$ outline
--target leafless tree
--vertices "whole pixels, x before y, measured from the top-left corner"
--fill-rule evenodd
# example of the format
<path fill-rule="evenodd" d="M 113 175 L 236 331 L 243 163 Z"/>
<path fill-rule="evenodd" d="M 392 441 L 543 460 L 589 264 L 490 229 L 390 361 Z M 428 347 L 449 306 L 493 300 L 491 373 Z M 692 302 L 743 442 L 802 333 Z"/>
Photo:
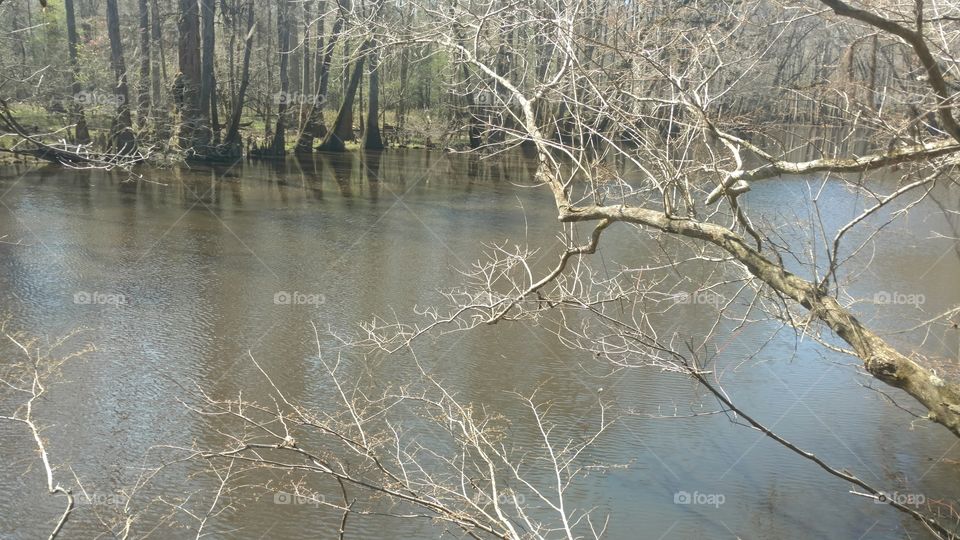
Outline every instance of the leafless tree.
<path fill-rule="evenodd" d="M 665 234 L 693 242 L 696 258 L 720 262 L 766 305 L 770 314 L 805 332 L 819 333 L 817 325 L 843 339 L 871 375 L 908 393 L 929 410 L 929 417 L 960 436 L 960 391 L 956 383 L 940 379 L 916 359 L 900 352 L 858 320 L 846 299 L 844 265 L 864 246 L 847 244 L 847 233 L 900 197 L 927 192 L 936 183 L 952 185 L 953 155 L 960 147 L 943 73 L 954 66 L 932 57 L 924 34 L 839 2 L 824 2 L 838 13 L 881 29 L 883 38 L 906 40 L 925 69 L 929 90 L 922 103 L 936 111 L 946 135 L 914 137 L 895 125 L 909 123 L 911 112 L 887 105 L 891 112 L 873 113 L 872 150 L 797 161 L 735 132 L 723 112 L 732 95 L 766 63 L 779 35 L 751 45 L 752 54 L 739 44 L 751 30 L 754 17 L 785 27 L 802 18 L 827 16 L 815 6 L 770 10 L 767 3 L 748 4 L 742 15 L 682 10 L 662 24 L 632 35 L 636 40 L 617 47 L 610 43 L 589 43 L 615 57 L 630 59 L 617 64 L 617 73 L 594 68 L 577 53 L 586 46 L 578 25 L 587 4 L 573 1 L 542 6 L 544 11 L 523 8 L 524 17 L 513 17 L 498 2 L 432 11 L 433 19 L 412 38 L 397 37 L 397 44 L 430 42 L 441 45 L 473 71 L 481 91 L 492 93 L 500 107 L 487 131 L 501 130 L 505 145 L 532 145 L 540 161 L 535 180 L 553 193 L 561 224 L 594 223 L 590 242 L 582 247 L 570 244 L 555 271 L 509 293 L 501 293 L 487 318 L 491 323 L 519 310 L 521 314 L 590 299 L 550 292 L 571 258 L 592 254 L 605 229 L 621 222 L 658 236 Z M 765 228 L 738 199 L 756 182 L 786 175 L 859 173 L 909 164 L 900 185 L 891 193 L 874 193 L 876 204 L 839 229 L 829 242 L 826 265 L 780 246 L 772 223 Z M 529 73 L 530 65 L 506 73 L 497 69 L 498 58 L 512 52 L 487 46 L 486 33 L 505 25 L 542 36 L 555 55 L 539 79 Z M 614 158 L 630 163 L 639 178 L 628 180 L 607 164 Z M 801 257 L 802 271 L 789 271 L 784 261 L 788 256 Z M 852 104 L 842 112 L 856 119 L 867 114 Z M 870 185 L 851 177 L 850 188 L 870 191 Z M 942 34 L 948 29 L 919 17 L 916 25 L 930 24 Z M 566 124 L 557 136 L 547 136 L 547 129 Z M 501 270 L 498 263 L 521 264 L 505 256 L 492 267 Z M 568 112 L 544 117 L 543 111 L 552 108 Z M 472 35 L 457 35 L 453 28 L 468 28 Z M 694 35 L 687 31 L 691 24 L 705 30 Z M 574 239 L 576 229 L 568 227 L 566 238 Z"/>

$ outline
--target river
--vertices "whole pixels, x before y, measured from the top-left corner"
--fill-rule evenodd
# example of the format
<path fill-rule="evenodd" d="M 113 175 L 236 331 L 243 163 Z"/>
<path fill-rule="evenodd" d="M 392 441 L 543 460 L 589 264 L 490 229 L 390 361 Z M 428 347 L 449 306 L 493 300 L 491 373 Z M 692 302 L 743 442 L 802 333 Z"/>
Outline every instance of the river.
<path fill-rule="evenodd" d="M 161 445 L 183 446 L 212 439 L 211 424 L 179 403 L 194 382 L 216 398 L 267 396 L 271 390 L 248 357 L 253 355 L 294 400 L 321 409 L 329 406 L 330 388 L 317 361 L 312 326 L 347 331 L 379 314 L 416 320 L 415 307 L 444 304 L 437 290 L 454 287 L 487 244 L 508 241 L 546 247 L 539 270 L 554 264 L 559 226 L 548 190 L 529 187 L 532 163 L 516 156 L 488 162 L 434 151 L 397 150 L 364 161 L 351 154 L 307 161 L 135 171 L 140 176 L 29 165 L 0 167 L 0 271 L 0 310 L 11 326 L 50 340 L 79 329 L 71 344 L 92 343 L 97 349 L 69 363 L 36 409 L 61 483 L 79 478 L 103 505 L 118 505 L 145 456 Z M 608 538 L 896 538 L 923 533 L 911 518 L 849 492 L 852 488 L 723 414 L 690 415 L 715 410 L 718 405 L 682 375 L 641 368 L 615 371 L 561 345 L 549 332 L 528 322 L 505 323 L 428 339 L 418 354 L 463 401 L 479 402 L 509 418 L 511 443 L 530 444 L 539 434 L 530 413 L 510 390 L 550 399 L 558 436 L 584 437 L 604 400 L 622 416 L 580 459 L 584 467 L 609 465 L 579 479 L 566 504 L 609 518 Z M 725 366 L 723 383 L 739 405 L 795 443 L 881 487 L 934 500 L 960 502 L 960 444 L 944 428 L 915 419 L 863 384 L 887 391 L 908 407 L 909 399 L 859 374 L 855 359 L 832 352 L 790 330 L 758 322 L 717 345 L 717 363 Z M 869 299 L 877 290 L 924 299 L 923 306 L 899 305 L 883 310 L 866 302 L 855 307 L 869 325 L 893 331 L 960 303 L 960 266 L 955 229 L 957 222 L 928 199 L 894 224 L 860 258 L 870 263 L 849 288 Z M 62 512 L 61 499 L 48 495 L 32 440 L 22 425 L 0 422 L 0 538 L 27 539 L 45 535 Z M 207 525 L 214 538 L 329 538 L 340 525 L 337 512 L 257 494 Z M 784 242 L 810 237 L 810 177 L 764 181 L 741 199 L 766 220 L 784 223 Z M 625 227 L 612 227 L 594 264 L 598 268 L 641 264 L 658 243 Z M 442 529 L 427 521 L 356 517 L 349 522 L 347 538 L 440 537 Z M 828 229 L 852 217 L 865 201 L 835 180 L 820 194 Z M 895 334 L 895 344 L 956 361 L 960 339 L 955 332 L 939 335 Z M 172 498 L 193 489 L 201 463 L 156 476 L 149 491 Z M 65 538 L 89 538 L 104 530 L 89 507 L 81 506 L 66 525 Z M 407 360 L 386 358 L 367 366 L 380 380 L 401 382 L 412 375 Z M 712 319 L 680 308 L 669 315 L 692 335 L 705 331 Z M 193 538 L 188 516 L 155 537 Z M 277 294 L 299 295 L 301 302 L 277 303 Z M 683 492 L 705 504 L 682 504 Z M 935 194 L 956 199 L 956 187 Z M 6 346 L 4 363 L 16 352 Z"/>

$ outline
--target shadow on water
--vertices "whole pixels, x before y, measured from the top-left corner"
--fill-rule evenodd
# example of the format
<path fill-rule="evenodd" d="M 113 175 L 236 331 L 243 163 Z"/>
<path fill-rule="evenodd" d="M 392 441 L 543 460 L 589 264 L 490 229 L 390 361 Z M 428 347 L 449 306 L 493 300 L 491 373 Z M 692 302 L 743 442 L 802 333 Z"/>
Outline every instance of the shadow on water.
<path fill-rule="evenodd" d="M 345 199 L 350 199 L 354 196 L 353 189 L 353 182 L 357 177 L 354 173 L 355 162 L 358 161 L 352 152 L 338 153 L 340 154 L 324 153 L 319 153 L 318 157 L 323 163 L 326 170 L 330 171 L 333 179 L 336 184 L 341 196 Z"/>
<path fill-rule="evenodd" d="M 384 152 L 380 151 L 364 151 L 361 162 L 364 172 L 364 177 L 367 183 L 367 187 L 370 200 L 374 202 L 378 202 L 380 195 L 380 187 L 381 183 L 380 172 L 381 164 Z"/>

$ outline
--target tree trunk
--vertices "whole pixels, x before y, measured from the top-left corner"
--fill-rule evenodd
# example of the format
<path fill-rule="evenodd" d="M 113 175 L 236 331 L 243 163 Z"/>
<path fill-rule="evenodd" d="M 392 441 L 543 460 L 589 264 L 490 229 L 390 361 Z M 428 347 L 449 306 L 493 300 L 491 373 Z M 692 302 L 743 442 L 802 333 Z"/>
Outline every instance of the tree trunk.
<path fill-rule="evenodd" d="M 75 139 L 78 144 L 87 144 L 91 141 L 85 118 L 83 106 L 77 98 L 82 90 L 80 82 L 80 70 L 77 51 L 78 40 L 74 4 L 74 0 L 65 0 L 64 4 L 66 13 L 66 19 L 69 57 L 72 70 L 71 92 L 73 96 L 71 108 L 75 125 Z"/>
<path fill-rule="evenodd" d="M 272 123 L 271 121 L 273 100 L 267 99 L 263 109 L 264 141 L 272 139 Z M 273 42 L 267 35 L 266 43 L 264 65 L 271 66 L 274 57 Z M 267 87 L 271 93 L 273 89 L 273 69 L 266 68 Z M 273 28 L 272 8 L 267 3 L 266 10 L 267 19 L 266 28 Z"/>
<path fill-rule="evenodd" d="M 12 37 L 16 53 L 19 57 L 19 69 L 14 72 L 15 79 L 25 80 L 25 68 L 27 64 L 26 32 L 23 31 L 30 26 L 29 23 L 23 24 L 20 18 L 22 13 L 22 9 L 12 9 L 12 14 L 10 18 L 11 26 L 11 30 L 8 35 Z M 18 87 L 16 93 L 16 97 L 20 98 L 24 97 L 22 88 Z M 29 4 L 27 4 L 28 8 L 27 19 L 29 21 Z"/>
<path fill-rule="evenodd" d="M 167 141 L 170 136 L 168 122 L 167 106 L 161 98 L 162 92 L 161 72 L 165 80 L 166 76 L 165 69 L 160 16 L 158 0 L 152 0 L 151 5 L 151 23 L 152 55 L 157 55 L 152 60 L 153 68 L 151 72 L 152 98 L 151 102 L 152 108 L 151 112 L 156 128 L 158 140 Z"/>
<path fill-rule="evenodd" d="M 312 0 L 304 0 L 302 8 L 303 26 L 304 28 L 302 66 L 300 88 L 301 96 L 305 96 L 314 95 L 316 89 L 313 85 L 312 74 L 312 63 L 313 57 L 311 46 L 311 22 L 313 15 L 313 4 Z M 310 110 L 304 107 L 305 103 L 300 102 L 298 105 L 298 127 L 301 132 L 306 122 Z"/>
<path fill-rule="evenodd" d="M 373 51 L 370 58 L 369 92 L 367 118 L 366 126 L 363 135 L 363 148 L 369 150 L 382 150 L 384 147 L 379 126 L 379 64 L 377 53 Z"/>
<path fill-rule="evenodd" d="M 151 61 L 150 48 L 150 28 L 148 0 L 138 0 L 138 26 L 140 50 L 140 76 L 138 84 L 137 128 L 143 130 L 151 108 L 150 85 Z"/>
<path fill-rule="evenodd" d="M 157 51 L 159 58 L 158 64 L 160 68 L 160 72 L 164 85 L 168 80 L 168 75 L 166 69 L 166 60 L 165 49 L 162 37 L 162 22 L 160 17 L 159 4 L 159 0 L 152 0 L 152 4 L 151 8 L 152 14 L 152 35 L 154 42 L 154 47 Z"/>
<path fill-rule="evenodd" d="M 254 32 L 254 5 L 253 0 L 249 0 L 247 4 L 247 29 L 240 83 L 236 98 L 231 111 L 232 115 L 227 133 L 224 142 L 231 147 L 230 152 L 239 155 L 242 151 L 242 144 L 239 132 L 242 112 L 244 105 L 246 91 L 249 84 L 249 69 L 252 51 Z"/>
<path fill-rule="evenodd" d="M 329 84 L 329 72 L 336 43 L 344 23 L 342 17 L 338 16 L 333 26 L 329 40 L 325 47 L 323 41 L 323 28 L 321 20 L 318 30 L 318 51 L 323 50 L 320 64 L 317 70 L 319 81 L 317 91 L 314 97 L 311 110 L 306 124 L 298 137 L 297 153 L 308 153 L 313 151 L 312 146 L 315 138 L 323 137 L 326 133 L 323 115 Z M 324 3 L 320 3 L 321 14 L 325 8 Z"/>
<path fill-rule="evenodd" d="M 181 116 L 181 121 L 179 133 L 180 145 L 189 155 L 205 155 L 208 150 L 209 138 L 207 111 L 200 106 L 201 70 L 200 53 L 200 25 L 197 0 L 180 0 L 180 15 L 178 26 L 180 36 L 178 54 L 180 71 L 175 82 L 175 97 Z"/>
<path fill-rule="evenodd" d="M 352 111 L 363 68 L 364 55 L 361 55 L 357 60 L 345 91 L 344 98 L 333 126 L 317 149 L 320 151 L 341 152 L 345 150 L 345 141 L 354 139 L 352 121 Z"/>
<path fill-rule="evenodd" d="M 108 32 L 111 51 L 111 65 L 114 71 L 116 82 L 115 94 L 113 98 L 117 105 L 116 117 L 114 121 L 111 137 L 113 150 L 120 154 L 127 154 L 136 151 L 136 141 L 132 128 L 132 121 L 129 100 L 129 94 L 120 33 L 119 18 L 117 0 L 107 0 L 106 4 Z"/>
<path fill-rule="evenodd" d="M 353 131 L 354 117 L 353 105 L 355 98 L 351 94 L 351 107 L 343 112 L 343 124 L 350 126 L 349 131 L 344 131 L 343 136 L 346 137 L 343 141 L 351 141 L 355 140 L 354 129 Z M 350 73 L 349 69 L 345 67 L 343 77 L 341 82 L 342 86 L 342 94 L 346 100 L 351 79 L 347 74 Z M 344 41 L 343 54 L 343 62 L 344 66 L 348 66 L 351 52 L 350 42 L 349 38 Z M 358 83 L 362 81 L 362 71 Z"/>
<path fill-rule="evenodd" d="M 211 79 L 210 115 L 211 120 L 212 142 L 213 146 L 219 146 L 220 142 L 221 130 L 218 108 L 217 85 L 217 81 L 215 75 Z"/>
<path fill-rule="evenodd" d="M 396 134 L 403 134 L 406 114 L 406 100 L 408 88 L 409 78 L 410 52 L 408 48 L 404 48 L 400 53 L 399 80 L 399 94 L 397 99 L 396 112 Z"/>
<path fill-rule="evenodd" d="M 215 51 L 215 32 L 216 0 L 200 0 L 201 18 L 201 38 L 202 44 L 200 102 L 200 109 L 208 114 L 211 121 L 215 118 L 215 101 L 214 97 L 215 89 L 214 73 Z M 216 122 L 211 122 L 211 136 Z"/>
<path fill-rule="evenodd" d="M 468 129 L 468 135 L 469 147 L 472 149 L 478 149 L 482 143 L 482 125 L 483 119 L 477 115 L 479 111 L 476 96 L 472 93 L 467 92 L 460 101 L 465 111 L 465 119 Z M 465 62 L 461 67 L 458 74 L 460 80 L 458 81 L 460 88 L 468 88 L 470 80 L 470 70 Z M 455 34 L 458 44 L 462 47 L 466 47 L 466 38 L 464 37 L 462 29 L 458 27 Z M 489 106 L 493 103 L 485 103 L 483 105 Z"/>
<path fill-rule="evenodd" d="M 287 110 L 290 102 L 289 85 L 289 75 L 288 71 L 290 42 L 289 11 L 287 2 L 281 2 L 278 11 L 277 23 L 278 37 L 278 48 L 280 59 L 280 97 L 278 104 L 276 128 L 270 148 L 270 154 L 277 156 L 285 155 L 285 135 Z"/>

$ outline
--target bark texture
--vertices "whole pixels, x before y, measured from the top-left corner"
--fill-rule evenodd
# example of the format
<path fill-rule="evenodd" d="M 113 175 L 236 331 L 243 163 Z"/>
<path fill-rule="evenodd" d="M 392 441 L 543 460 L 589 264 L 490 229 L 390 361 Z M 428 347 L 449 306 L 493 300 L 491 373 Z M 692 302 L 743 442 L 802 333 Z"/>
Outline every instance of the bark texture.
<path fill-rule="evenodd" d="M 357 60 L 347 86 L 344 98 L 333 126 L 316 150 L 323 151 L 341 152 L 345 150 L 345 142 L 353 139 L 352 111 L 361 77 L 365 58 L 362 54 Z M 361 49 L 366 50 L 366 46 Z"/>
<path fill-rule="evenodd" d="M 119 12 L 116 0 L 107 0 L 106 4 L 108 33 L 110 42 L 111 54 L 111 65 L 115 75 L 116 83 L 115 92 L 113 99 L 117 106 L 111 137 L 113 150 L 119 154 L 128 154 L 136 151 L 136 139 L 133 132 L 128 85 L 120 33 Z"/>

